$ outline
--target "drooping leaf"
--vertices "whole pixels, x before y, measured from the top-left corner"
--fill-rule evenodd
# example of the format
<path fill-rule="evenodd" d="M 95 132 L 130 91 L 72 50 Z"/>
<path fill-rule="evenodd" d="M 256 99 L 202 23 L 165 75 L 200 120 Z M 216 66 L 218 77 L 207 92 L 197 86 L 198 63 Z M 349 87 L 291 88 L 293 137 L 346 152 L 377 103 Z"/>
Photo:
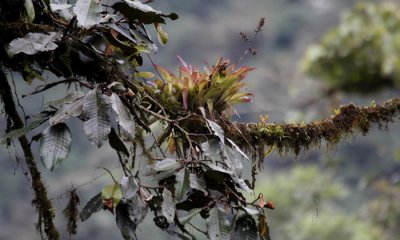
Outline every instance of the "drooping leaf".
<path fill-rule="evenodd" d="M 256 240 L 257 238 L 257 226 L 255 221 L 252 216 L 248 214 L 245 214 L 241 216 L 236 220 L 234 229 L 231 234 L 230 240 Z"/>
<path fill-rule="evenodd" d="M 213 133 L 213 134 L 219 138 L 221 143 L 224 144 L 224 132 L 222 128 L 218 124 L 213 121 L 209 120 L 207 120 L 207 122 Z"/>
<path fill-rule="evenodd" d="M 95 89 L 88 92 L 84 98 L 83 111 L 84 115 L 88 117 L 88 120 L 84 122 L 84 129 L 85 133 L 91 142 L 97 146 L 97 147 L 101 147 L 103 141 L 107 139 L 107 137 L 111 130 L 109 115 L 109 109 L 108 98 L 104 95 L 99 92 Z"/>
<path fill-rule="evenodd" d="M 122 197 L 122 192 L 120 187 L 118 183 L 112 183 L 114 184 L 107 185 L 104 187 L 101 193 L 101 197 L 103 201 L 104 206 L 108 208 L 108 209 L 112 209 L 116 207 L 119 203 Z"/>
<path fill-rule="evenodd" d="M 73 11 L 76 15 L 78 23 L 78 26 L 88 29 L 95 25 L 99 24 L 101 21 L 101 16 L 102 8 L 101 1 L 99 0 L 77 0 L 77 1 L 73 9 Z"/>
<path fill-rule="evenodd" d="M 204 155 L 208 157 L 214 162 L 223 162 L 222 155 L 222 148 L 221 144 L 218 140 L 214 139 L 211 139 L 201 144 L 201 149 Z"/>
<path fill-rule="evenodd" d="M 56 125 L 48 127 L 42 132 L 42 136 L 40 142 L 40 155 L 42 162 L 46 167 L 52 171 L 65 159 L 67 158 L 71 147 L 71 142 L 72 140 L 70 131 L 67 125 L 62 123 Z"/>
<path fill-rule="evenodd" d="M 187 193 L 189 189 L 190 182 L 189 177 L 189 171 L 187 168 L 183 168 L 177 173 L 176 178 L 177 183 L 176 192 L 176 198 L 177 202 L 180 202 L 184 197 Z"/>
<path fill-rule="evenodd" d="M 120 230 L 122 235 L 125 240 L 136 240 L 137 238 L 135 233 L 137 226 L 131 219 L 129 215 L 128 206 L 128 204 L 122 203 L 116 207 L 116 221 L 117 225 Z"/>
<path fill-rule="evenodd" d="M 129 152 L 125 145 L 119 137 L 115 131 L 114 128 L 111 128 L 111 130 L 108 136 L 109 144 L 112 148 L 118 152 L 124 153 L 123 154 L 127 157 L 129 157 Z"/>
<path fill-rule="evenodd" d="M 194 174 L 191 173 L 189 178 L 190 186 L 192 189 L 196 189 L 202 191 L 207 197 L 208 193 L 206 189 L 206 183 L 204 179 L 203 178 L 199 178 Z"/>
<path fill-rule="evenodd" d="M 167 220 L 170 223 L 174 221 L 175 213 L 175 203 L 173 199 L 172 194 L 169 190 L 165 188 L 162 195 L 163 199 L 161 207 L 161 212 L 163 215 Z"/>
<path fill-rule="evenodd" d="M 74 189 L 69 192 L 69 199 L 68 203 L 66 207 L 63 211 L 65 217 L 67 221 L 67 230 L 69 234 L 70 238 L 71 237 L 77 233 L 77 224 L 79 212 L 78 209 L 78 205 L 80 204 L 80 200 L 79 197 L 76 192 L 76 189 Z"/>
<path fill-rule="evenodd" d="M 183 216 L 179 218 L 178 219 L 181 224 L 184 225 L 190 222 L 190 220 L 201 212 L 203 210 L 200 208 L 197 208 L 190 210 L 188 213 Z"/>
<path fill-rule="evenodd" d="M 83 111 L 83 102 L 84 104 L 83 98 L 84 94 L 79 91 L 74 93 L 72 99 L 70 100 L 66 100 L 60 107 L 55 114 L 51 117 L 49 121 L 50 125 L 55 125 L 63 122 L 69 118 L 79 116 Z"/>
<path fill-rule="evenodd" d="M 62 37 L 62 33 L 52 32 L 47 33 L 49 34 L 39 33 L 30 33 L 26 34 L 23 38 L 17 38 L 10 42 L 7 51 L 10 56 L 13 56 L 20 53 L 24 53 L 28 55 L 33 55 L 39 52 L 44 52 L 54 50 L 59 46 L 54 42 L 58 41 Z"/>
<path fill-rule="evenodd" d="M 230 237 L 230 231 L 231 231 L 229 219 L 228 221 L 226 214 L 223 209 L 220 208 L 216 206 L 210 210 L 210 214 L 208 218 L 207 219 L 207 229 L 208 235 L 211 240 L 228 240 Z"/>
<path fill-rule="evenodd" d="M 165 171 L 169 170 L 176 169 L 180 166 L 180 163 L 175 159 L 167 158 L 157 162 L 154 167 L 154 170 L 159 171 Z"/>
<path fill-rule="evenodd" d="M 48 119 L 48 115 L 46 114 L 40 114 L 38 117 L 26 126 L 22 128 L 13 130 L 9 132 L 4 136 L 1 138 L 0 139 L 0 143 L 2 144 L 6 144 L 6 141 L 9 139 L 15 139 L 20 137 L 26 134 L 33 129 L 34 129 L 39 126 Z"/>
<path fill-rule="evenodd" d="M 175 21 L 178 17 L 178 15 L 174 13 L 167 15 L 163 14 L 159 11 L 153 9 L 152 7 L 137 0 L 124 0 L 124 2 L 118 2 L 113 5 L 112 8 L 117 11 L 121 12 L 124 16 L 132 21 L 138 20 L 145 24 L 160 23 L 165 23 L 165 19 L 163 19 L 167 17 Z"/>
<path fill-rule="evenodd" d="M 242 159 L 244 159 L 242 155 L 238 152 L 227 146 L 225 146 L 224 151 L 224 162 L 227 166 L 237 177 L 241 177 L 241 176 L 243 169 Z"/>
<path fill-rule="evenodd" d="M 118 123 L 127 135 L 127 140 L 131 140 L 134 138 L 135 134 L 135 125 L 133 117 L 129 110 L 123 103 L 119 97 L 116 93 L 112 93 L 112 94 L 110 98 L 113 111 L 116 113 L 117 117 L 117 121 Z"/>
<path fill-rule="evenodd" d="M 91 199 L 89 201 L 85 206 L 81 212 L 80 214 L 80 218 L 82 222 L 86 221 L 92 214 L 97 212 L 101 210 L 103 208 L 103 204 L 101 196 L 101 193 L 99 193 L 96 195 Z"/>
<path fill-rule="evenodd" d="M 73 10 L 73 6 L 70 4 L 68 4 L 67 0 L 50 0 L 50 8 L 53 13 L 57 13 L 64 19 L 68 21 L 69 21 L 74 17 Z"/>

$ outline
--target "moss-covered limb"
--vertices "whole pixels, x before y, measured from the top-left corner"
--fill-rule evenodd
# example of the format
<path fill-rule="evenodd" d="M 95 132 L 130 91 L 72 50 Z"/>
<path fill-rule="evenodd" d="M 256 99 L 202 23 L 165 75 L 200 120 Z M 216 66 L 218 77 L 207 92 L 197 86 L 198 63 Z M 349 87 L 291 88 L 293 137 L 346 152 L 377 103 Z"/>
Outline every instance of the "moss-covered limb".
<path fill-rule="evenodd" d="M 36 165 L 36 162 L 30 147 L 30 144 L 26 136 L 19 137 L 19 142 L 22 148 L 26 164 L 30 173 L 32 181 L 32 188 L 34 191 L 35 197 L 33 203 L 36 207 L 38 211 L 39 217 L 39 223 L 42 223 L 45 231 L 49 239 L 59 239 L 59 234 L 53 222 L 54 215 L 52 203 L 47 196 L 47 191 L 41 179 L 41 175 Z M 0 90 L 1 100 L 2 100 L 5 112 L 14 124 L 14 128 L 18 129 L 24 127 L 24 124 L 16 109 L 15 104 L 13 98 L 11 89 L 6 77 L 5 73 L 0 68 L 0 86 L 2 86 Z"/>
<path fill-rule="evenodd" d="M 287 151 L 293 151 L 296 155 L 303 149 L 308 149 L 314 146 L 319 146 L 323 140 L 329 145 L 333 145 L 339 142 L 342 137 L 352 134 L 356 131 L 366 134 L 372 128 L 373 124 L 385 125 L 393 120 L 394 117 L 400 113 L 400 98 L 393 98 L 380 105 L 365 107 L 359 107 L 352 104 L 342 106 L 337 110 L 335 115 L 327 119 L 316 121 L 306 124 L 273 124 L 251 123 L 234 123 L 230 126 L 228 126 L 230 135 L 244 146 L 247 144 L 242 140 L 244 136 L 251 145 L 265 146 L 269 146 L 273 145 L 277 147 L 280 152 Z"/>

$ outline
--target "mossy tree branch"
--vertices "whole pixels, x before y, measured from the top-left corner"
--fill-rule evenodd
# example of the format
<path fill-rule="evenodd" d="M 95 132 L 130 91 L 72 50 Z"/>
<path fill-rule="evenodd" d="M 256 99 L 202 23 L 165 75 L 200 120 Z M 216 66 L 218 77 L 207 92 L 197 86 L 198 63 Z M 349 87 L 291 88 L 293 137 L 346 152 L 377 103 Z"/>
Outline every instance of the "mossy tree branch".
<path fill-rule="evenodd" d="M 41 178 L 41 174 L 37 168 L 35 159 L 31 149 L 30 144 L 26 136 L 24 135 L 18 139 L 23 151 L 24 156 L 27 167 L 31 176 L 32 183 L 32 187 L 35 196 L 32 202 L 37 209 L 39 215 L 39 219 L 38 226 L 42 226 L 40 225 L 43 224 L 44 230 L 48 237 L 48 239 L 59 239 L 59 234 L 53 222 L 54 215 L 52 203 L 47 196 L 47 191 L 45 186 Z M 24 127 L 24 123 L 18 113 L 16 109 L 12 94 L 11 88 L 7 80 L 5 73 L 0 68 L 0 87 L 1 85 L 0 93 L 4 108 L 5 112 L 9 118 L 13 123 L 13 128 L 18 129 Z"/>
<path fill-rule="evenodd" d="M 274 124 L 252 123 L 236 123 L 228 124 L 229 132 L 237 141 L 241 141 L 244 146 L 243 135 L 247 142 L 254 146 L 276 146 L 280 152 L 292 151 L 298 155 L 302 149 L 306 150 L 314 146 L 320 146 L 323 140 L 329 145 L 337 144 L 343 137 L 353 134 L 358 131 L 365 135 L 376 123 L 380 126 L 386 125 L 399 115 L 400 111 L 400 98 L 395 98 L 387 101 L 384 104 L 366 107 L 361 107 L 351 104 L 343 105 L 337 110 L 335 115 L 326 119 L 316 121 L 306 124 Z"/>

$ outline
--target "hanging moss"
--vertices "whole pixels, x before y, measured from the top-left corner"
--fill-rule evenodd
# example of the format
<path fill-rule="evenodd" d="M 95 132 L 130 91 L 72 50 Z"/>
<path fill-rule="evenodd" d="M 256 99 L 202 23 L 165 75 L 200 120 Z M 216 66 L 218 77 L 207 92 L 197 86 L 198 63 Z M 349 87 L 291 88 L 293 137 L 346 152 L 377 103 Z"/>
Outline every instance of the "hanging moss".
<path fill-rule="evenodd" d="M 343 138 L 358 131 L 365 135 L 376 123 L 380 127 L 385 126 L 394 119 L 394 117 L 400 113 L 400 97 L 386 101 L 383 105 L 379 105 L 367 107 L 358 107 L 351 104 L 341 106 L 335 115 L 327 119 L 316 121 L 306 124 L 273 124 L 251 123 L 232 123 L 232 125 L 226 127 L 228 133 L 243 146 L 249 145 L 266 146 L 276 146 L 279 152 L 292 152 L 297 155 L 302 150 L 306 150 L 312 147 L 319 147 L 324 140 L 328 146 L 335 145 Z"/>

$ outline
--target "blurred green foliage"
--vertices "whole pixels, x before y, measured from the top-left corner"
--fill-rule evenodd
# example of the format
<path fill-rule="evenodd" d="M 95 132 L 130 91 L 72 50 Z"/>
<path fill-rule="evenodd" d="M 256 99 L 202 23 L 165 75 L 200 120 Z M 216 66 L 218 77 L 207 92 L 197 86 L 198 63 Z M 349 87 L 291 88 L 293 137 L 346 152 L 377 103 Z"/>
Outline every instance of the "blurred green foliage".
<path fill-rule="evenodd" d="M 361 239 L 365 240 L 382 239 L 383 232 L 379 225 L 374 225 L 366 219 L 362 220 L 357 212 L 347 211 L 341 205 L 350 194 L 350 190 L 334 176 L 333 172 L 328 170 L 321 170 L 314 165 L 308 166 L 297 166 L 288 171 L 278 173 L 265 179 L 259 179 L 259 185 L 256 191 L 267 193 L 266 198 L 278 204 L 275 210 L 269 212 L 269 224 L 272 231 L 271 237 L 279 237 L 279 239 L 295 239 L 299 240 L 314 239 L 319 239 L 330 240 L 339 239 L 356 240 Z"/>
<path fill-rule="evenodd" d="M 339 25 L 327 33 L 320 43 L 310 46 L 307 51 L 302 61 L 302 67 L 305 72 L 318 79 L 324 80 L 331 89 L 352 92 L 368 93 L 387 86 L 400 86 L 400 7 L 393 3 L 388 2 L 379 4 L 365 3 L 358 3 L 353 10 L 344 14 Z"/>

